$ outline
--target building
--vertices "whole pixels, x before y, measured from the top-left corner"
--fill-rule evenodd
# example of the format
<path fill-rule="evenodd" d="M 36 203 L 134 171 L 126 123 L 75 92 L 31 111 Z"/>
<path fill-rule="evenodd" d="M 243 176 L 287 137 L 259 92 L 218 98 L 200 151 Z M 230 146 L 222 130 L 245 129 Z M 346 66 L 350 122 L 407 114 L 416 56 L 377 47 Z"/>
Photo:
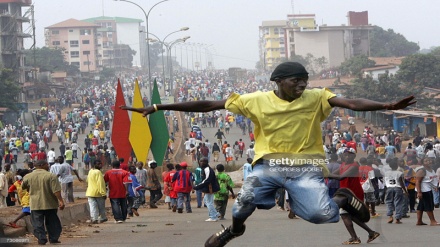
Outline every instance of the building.
<path fill-rule="evenodd" d="M 121 45 L 128 45 L 130 49 L 131 49 L 137 53 L 133 57 L 132 66 L 145 67 L 147 63 L 146 51 L 146 47 L 144 27 L 140 25 L 144 20 L 119 17 L 112 17 L 102 16 L 100 17 L 96 17 L 83 20 L 83 21 L 95 24 L 99 26 L 97 30 L 98 54 L 99 52 L 98 59 L 99 65 L 103 67 L 111 67 L 120 66 L 121 62 L 115 61 L 115 52 L 120 53 L 121 46 L 116 46 L 116 44 Z M 117 47 L 118 51 L 115 50 Z"/>
<path fill-rule="evenodd" d="M 263 70 L 271 70 L 284 58 L 286 58 L 286 50 L 285 46 L 286 40 L 285 32 L 286 24 L 286 20 L 273 20 L 271 21 L 263 21 L 261 26 L 259 28 L 260 33 L 259 46 L 260 60 Z"/>
<path fill-rule="evenodd" d="M 92 23 L 81 21 L 74 19 L 69 19 L 45 28 L 45 38 L 46 46 L 55 49 L 62 49 L 64 52 L 64 56 L 65 60 L 68 64 L 77 66 L 81 72 L 94 73 L 98 72 L 98 57 L 97 30 L 99 26 Z"/>
<path fill-rule="evenodd" d="M 328 26 L 324 24 L 320 26 L 316 25 L 315 14 L 287 15 L 287 21 L 264 21 L 260 29 L 260 61 L 266 66 L 266 70 L 270 70 L 281 61 L 290 59 L 298 55 L 306 58 L 310 54 L 316 59 L 320 58 L 326 62 L 314 67 L 318 70 L 334 67 L 338 67 L 341 63 L 357 55 L 370 55 L 370 42 L 369 31 L 374 28 L 368 24 L 368 11 L 363 12 L 348 12 L 348 25 L 343 24 L 339 26 Z"/>
<path fill-rule="evenodd" d="M 295 15 L 288 15 L 286 20 L 263 21 L 261 26 L 259 27 L 260 31 L 259 50 L 261 63 L 263 64 L 264 70 L 272 70 L 276 65 L 285 60 L 286 60 L 295 55 L 291 51 L 295 49 L 289 45 L 294 43 L 289 41 L 286 30 L 289 28 L 302 27 L 300 28 L 312 29 L 316 27 L 315 14 L 297 14 Z"/>
<path fill-rule="evenodd" d="M 22 26 L 23 22 L 30 22 L 29 18 L 23 16 L 22 11 L 22 7 L 26 7 L 31 6 L 32 2 L 31 0 L 0 0 L 0 50 L 1 54 L 0 59 L 0 64 L 5 68 L 12 69 L 17 76 L 17 82 L 23 87 L 25 80 L 25 75 L 27 70 L 24 65 L 25 61 L 23 39 L 31 37 L 31 35 L 23 32 Z M 23 95 L 22 97 L 19 101 L 24 101 Z"/>

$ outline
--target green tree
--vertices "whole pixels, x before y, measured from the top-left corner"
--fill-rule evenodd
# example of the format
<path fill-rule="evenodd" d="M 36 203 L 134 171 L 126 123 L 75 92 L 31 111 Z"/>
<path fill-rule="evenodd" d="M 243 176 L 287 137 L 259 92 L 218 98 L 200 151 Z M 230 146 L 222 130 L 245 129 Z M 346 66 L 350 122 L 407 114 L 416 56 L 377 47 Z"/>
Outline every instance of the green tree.
<path fill-rule="evenodd" d="M 344 75 L 349 75 L 360 76 L 361 74 L 361 70 L 365 68 L 373 67 L 375 64 L 375 62 L 364 55 L 360 55 L 352 58 L 344 62 L 340 65 L 340 70 L 343 76 Z"/>
<path fill-rule="evenodd" d="M 425 87 L 431 87 L 435 88 L 440 89 L 440 57 L 431 53 L 429 54 L 418 54 L 409 56 L 402 60 L 402 62 L 397 73 L 397 77 L 402 81 L 409 83 L 413 83 Z"/>
<path fill-rule="evenodd" d="M 55 71 L 66 71 L 67 64 L 64 60 L 63 54 L 64 50 L 60 48 L 53 48 L 44 47 L 40 48 L 36 48 L 34 52 L 34 50 L 25 50 L 26 60 L 25 65 L 28 66 L 39 68 L 41 72 L 48 71 L 54 72 Z"/>
<path fill-rule="evenodd" d="M 406 97 L 410 95 L 419 95 L 423 92 L 422 87 L 417 85 L 409 83 L 401 83 L 395 76 L 391 75 L 387 72 L 384 74 L 380 75 L 378 80 L 374 80 L 370 75 L 365 78 L 360 77 L 353 79 L 351 85 L 344 85 L 344 93 L 345 97 L 350 98 L 366 98 L 382 102 L 388 102 L 397 100 Z"/>
<path fill-rule="evenodd" d="M 20 93 L 21 89 L 19 85 L 18 84 L 17 79 L 15 75 L 11 69 L 1 68 L 0 69 L 0 107 L 5 107 L 15 111 L 19 110 L 18 109 L 16 104 L 18 101 L 18 97 Z"/>
<path fill-rule="evenodd" d="M 371 56 L 376 57 L 397 57 L 406 56 L 414 54 L 418 52 L 420 48 L 417 43 L 408 41 L 402 34 L 395 33 L 393 29 L 384 30 L 382 27 L 375 26 L 370 33 L 370 50 Z"/>

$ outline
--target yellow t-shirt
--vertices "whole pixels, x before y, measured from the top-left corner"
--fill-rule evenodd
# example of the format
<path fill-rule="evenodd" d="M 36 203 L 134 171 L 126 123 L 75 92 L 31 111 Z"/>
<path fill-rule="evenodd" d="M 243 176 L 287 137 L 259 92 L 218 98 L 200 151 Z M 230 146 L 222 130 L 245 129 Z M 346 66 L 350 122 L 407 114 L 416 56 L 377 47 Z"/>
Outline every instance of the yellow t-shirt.
<path fill-rule="evenodd" d="M 86 196 L 89 197 L 101 197 L 106 196 L 106 188 L 105 184 L 104 177 L 101 171 L 97 169 L 91 169 L 87 177 L 87 185 Z"/>
<path fill-rule="evenodd" d="M 277 155 L 281 157 L 290 155 L 294 157 L 306 157 L 320 159 L 325 159 L 322 140 L 320 123 L 326 119 L 331 112 L 332 108 L 327 100 L 337 96 L 329 90 L 325 89 L 317 89 L 305 90 L 300 98 L 290 102 L 278 98 L 273 91 L 267 92 L 258 92 L 242 95 L 234 93 L 230 95 L 225 105 L 226 109 L 234 113 L 239 114 L 251 119 L 255 126 L 255 153 L 254 162 L 261 158 L 267 159 Z M 325 163 L 320 166 L 326 167 Z"/>

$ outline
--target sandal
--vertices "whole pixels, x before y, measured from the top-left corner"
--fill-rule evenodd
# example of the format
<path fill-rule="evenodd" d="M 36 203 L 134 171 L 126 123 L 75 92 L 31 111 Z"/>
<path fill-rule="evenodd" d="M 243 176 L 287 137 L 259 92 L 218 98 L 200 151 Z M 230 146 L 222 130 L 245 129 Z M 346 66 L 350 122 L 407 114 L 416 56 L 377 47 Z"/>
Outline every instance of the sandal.
<path fill-rule="evenodd" d="M 380 233 L 376 232 L 372 232 L 374 233 L 368 236 L 367 244 L 368 243 L 369 243 L 376 239 L 376 238 L 380 236 Z"/>
<path fill-rule="evenodd" d="M 342 243 L 343 245 L 347 245 L 360 244 L 361 242 L 360 238 L 355 238 L 357 239 L 350 238 L 350 239 Z"/>
<path fill-rule="evenodd" d="M 390 216 L 388 221 L 386 222 L 389 223 L 393 223 L 394 220 L 392 216 Z"/>

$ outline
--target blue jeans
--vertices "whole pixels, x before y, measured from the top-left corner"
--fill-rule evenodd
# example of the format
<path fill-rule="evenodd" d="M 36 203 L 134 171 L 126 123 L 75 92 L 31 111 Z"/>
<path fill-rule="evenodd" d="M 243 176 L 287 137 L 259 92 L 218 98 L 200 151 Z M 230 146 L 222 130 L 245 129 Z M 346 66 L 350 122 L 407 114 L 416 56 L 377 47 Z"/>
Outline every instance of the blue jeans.
<path fill-rule="evenodd" d="M 127 199 L 125 198 L 110 198 L 112 212 L 116 221 L 123 220 L 121 221 L 125 221 L 127 216 Z"/>
<path fill-rule="evenodd" d="M 197 203 L 197 207 L 201 207 L 202 205 L 202 191 L 200 190 L 196 190 L 196 197 Z"/>
<path fill-rule="evenodd" d="M 312 165 L 292 166 L 272 166 L 258 162 L 254 167 L 252 172 L 245 181 L 240 191 L 234 204 L 232 213 L 234 218 L 245 219 L 251 215 L 256 208 L 263 209 L 269 209 L 275 206 L 275 196 L 278 188 L 285 188 L 289 195 L 289 201 L 291 208 L 297 215 L 303 219 L 316 224 L 338 222 L 339 218 L 339 209 L 337 205 L 329 196 L 327 187 L 325 184 L 321 167 L 316 167 Z"/>
<path fill-rule="evenodd" d="M 385 198 L 385 202 L 387 206 L 387 216 L 393 216 L 393 212 L 395 211 L 395 218 L 397 219 L 401 219 L 403 215 L 403 208 L 404 204 L 403 200 L 404 200 L 402 188 L 398 187 L 387 187 Z"/>
<path fill-rule="evenodd" d="M 91 220 L 94 221 L 99 220 L 103 220 L 107 219 L 106 215 L 105 204 L 105 198 L 103 197 L 88 197 L 88 204 L 89 202 Z"/>
<path fill-rule="evenodd" d="M 439 204 L 440 202 L 440 190 L 439 188 L 436 192 L 434 189 L 432 191 L 434 199 L 434 204 Z"/>
<path fill-rule="evenodd" d="M 204 198 L 204 202 L 207 207 L 208 211 L 209 218 L 215 220 L 216 220 L 219 214 L 218 213 L 215 208 L 214 203 L 214 194 L 211 194 L 205 193 Z"/>
<path fill-rule="evenodd" d="M 193 211 L 191 209 L 191 203 L 190 205 L 191 198 L 190 193 L 184 193 L 180 192 L 178 193 L 177 204 L 177 208 L 182 210 L 185 202 L 185 207 L 187 212 Z"/>

